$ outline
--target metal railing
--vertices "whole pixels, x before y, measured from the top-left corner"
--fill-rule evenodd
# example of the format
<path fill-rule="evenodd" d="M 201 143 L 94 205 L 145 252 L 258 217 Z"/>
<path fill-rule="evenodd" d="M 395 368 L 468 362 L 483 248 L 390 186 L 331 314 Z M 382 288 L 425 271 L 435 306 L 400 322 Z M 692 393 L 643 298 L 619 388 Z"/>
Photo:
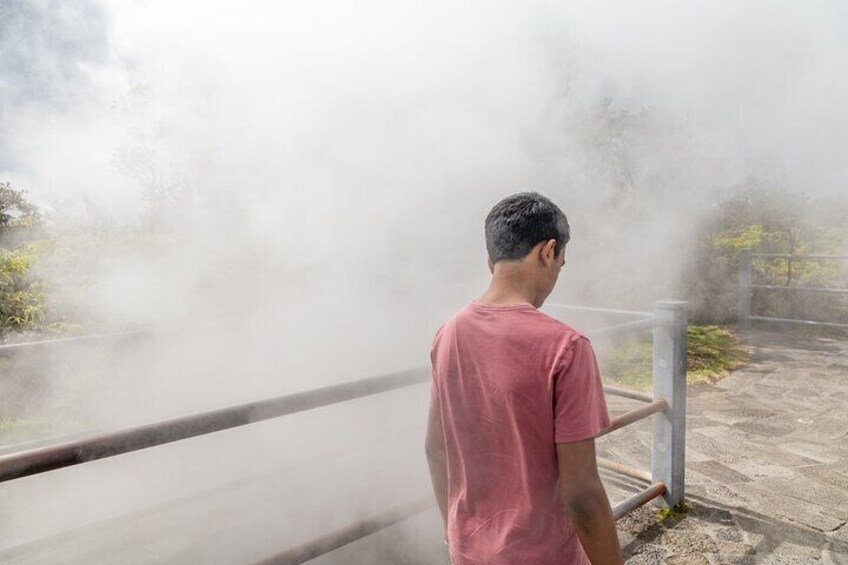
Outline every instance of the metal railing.
<path fill-rule="evenodd" d="M 653 418 L 651 464 L 651 472 L 626 466 L 599 458 L 598 466 L 639 479 L 649 479 L 653 486 L 646 490 L 655 492 L 654 485 L 664 484 L 667 491 L 660 493 L 668 506 L 675 506 L 684 499 L 685 459 L 686 377 L 687 363 L 687 303 L 682 301 L 665 300 L 656 302 L 653 312 L 632 312 L 616 310 L 591 309 L 596 312 L 627 316 L 636 319 L 588 332 L 593 341 L 653 329 L 652 382 L 652 392 L 650 396 L 630 390 L 609 386 L 604 387 L 606 393 L 646 402 L 645 406 L 630 411 L 614 419 L 609 427 L 599 435 L 604 435 L 644 418 L 656 414 Z M 554 305 L 549 308 L 579 311 L 588 309 L 580 307 L 560 306 Z M 634 496 L 633 500 L 639 499 L 643 492 Z"/>
<path fill-rule="evenodd" d="M 653 312 L 638 312 L 558 305 L 549 305 L 546 310 L 570 310 L 632 317 L 638 319 L 588 332 L 591 339 L 601 339 L 653 329 L 653 374 L 652 395 L 605 384 L 604 390 L 608 394 L 646 402 L 645 406 L 634 409 L 612 419 L 610 426 L 598 435 L 604 435 L 653 415 L 651 470 L 647 471 L 598 457 L 598 467 L 650 483 L 648 487 L 613 507 L 614 518 L 618 520 L 630 512 L 660 497 L 671 507 L 683 501 L 685 493 L 685 442 L 687 347 L 687 303 L 680 301 L 658 301 Z M 294 547 L 290 547 L 256 562 L 256 565 L 296 565 L 306 562 L 433 507 L 436 503 L 430 495 L 364 519 Z"/>
<path fill-rule="evenodd" d="M 749 249 L 742 249 L 740 253 L 739 284 L 739 295 L 738 304 L 740 329 L 746 331 L 750 329 L 750 322 L 753 321 L 848 329 L 848 324 L 809 320 L 752 315 L 751 310 L 752 294 L 755 289 L 761 289 L 771 291 L 807 292 L 838 295 L 848 295 L 848 288 L 829 288 L 780 285 L 752 284 L 753 259 L 757 258 L 768 259 L 786 259 L 788 270 L 791 274 L 791 261 L 831 261 L 848 260 L 848 255 L 803 255 L 772 253 L 754 253 Z"/>
<path fill-rule="evenodd" d="M 652 483 L 649 487 L 613 508 L 616 519 L 662 495 L 666 505 L 673 506 L 684 500 L 687 304 L 679 301 L 661 301 L 656 303 L 654 312 L 634 312 L 553 305 L 550 309 L 579 310 L 638 318 L 631 321 L 589 332 L 591 339 L 602 339 L 649 329 L 653 329 L 653 395 L 613 386 L 604 386 L 605 393 L 645 402 L 645 405 L 615 417 L 601 436 L 648 417 L 653 416 L 651 470 L 647 471 L 599 458 L 598 467 Z M 40 442 L 13 452 L 0 454 L 0 482 L 14 479 L 250 424 L 257 422 L 427 382 L 430 368 L 423 367 L 263 400 L 163 421 L 75 436 L 64 441 Z M 435 503 L 431 496 L 425 496 L 405 503 L 270 556 L 260 563 L 303 563 L 431 508 Z"/>

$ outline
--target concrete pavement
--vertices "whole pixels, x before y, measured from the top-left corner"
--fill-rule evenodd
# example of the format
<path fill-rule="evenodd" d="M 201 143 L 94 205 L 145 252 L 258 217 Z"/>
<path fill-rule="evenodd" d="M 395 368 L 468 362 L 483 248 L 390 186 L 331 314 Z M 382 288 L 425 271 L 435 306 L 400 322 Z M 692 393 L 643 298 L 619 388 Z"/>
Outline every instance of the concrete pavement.
<path fill-rule="evenodd" d="M 751 363 L 715 385 L 698 385 L 689 387 L 687 429 L 687 511 L 658 520 L 656 507 L 643 508 L 620 522 L 620 533 L 629 564 L 682 563 L 702 564 L 747 563 L 782 564 L 823 563 L 848 564 L 848 353 L 848 341 L 830 338 L 810 338 L 791 333 L 753 332 L 747 337 L 752 353 Z M 647 469 L 651 431 L 646 422 L 603 438 L 599 444 L 601 455 Z M 609 476 L 608 489 L 614 502 L 627 496 L 637 484 Z M 632 406 L 625 400 L 614 400 L 609 407 L 614 413 Z"/>

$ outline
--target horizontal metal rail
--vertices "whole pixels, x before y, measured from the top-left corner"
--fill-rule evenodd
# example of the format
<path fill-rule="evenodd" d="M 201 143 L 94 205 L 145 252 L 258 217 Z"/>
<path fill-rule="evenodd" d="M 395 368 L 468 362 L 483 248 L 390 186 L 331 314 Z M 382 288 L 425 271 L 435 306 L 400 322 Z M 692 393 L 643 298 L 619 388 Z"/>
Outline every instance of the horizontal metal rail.
<path fill-rule="evenodd" d="M 274 469 L 258 476 L 233 480 L 221 486 L 217 486 L 151 506 L 80 525 L 46 537 L 33 540 L 17 545 L 0 549 L 0 562 L 21 558 L 28 552 L 37 551 L 47 543 L 58 543 L 81 536 L 88 532 L 100 532 L 105 527 L 118 521 L 123 522 L 145 518 L 159 512 L 164 512 L 175 507 L 209 497 L 222 492 L 234 491 L 260 481 L 279 480 L 281 469 Z M 338 548 L 340 541 L 345 539 L 345 544 L 375 532 L 382 528 L 376 528 L 370 532 L 359 523 L 321 537 L 322 541 L 313 540 L 308 543 L 299 545 L 297 552 L 292 549 L 285 551 L 290 555 L 313 555 L 319 547 L 324 548 L 332 546 L 328 551 Z M 597 464 L 599 468 L 621 475 L 651 483 L 651 472 L 597 456 Z M 391 518 L 399 508 L 410 508 L 414 510 L 405 517 L 410 517 L 416 513 L 415 504 L 419 502 L 426 503 L 424 510 L 435 505 L 435 499 L 431 496 L 427 496 L 389 510 L 379 515 L 384 517 L 380 520 L 373 516 L 367 519 L 373 522 L 381 522 L 387 527 L 395 523 Z M 363 533 L 361 536 L 341 535 L 342 531 Z M 271 563 L 270 559 L 281 556 L 284 552 L 268 558 L 266 562 Z"/>
<path fill-rule="evenodd" d="M 41 347 L 52 346 L 72 345 L 89 342 L 107 341 L 149 335 L 154 335 L 161 332 L 160 330 L 143 329 L 112 333 L 91 334 L 87 335 L 62 338 L 38 340 L 18 343 L 0 344 L 0 354 Z M 613 315 L 628 316 L 639 318 L 651 318 L 656 316 L 651 312 L 637 311 L 557 304 L 552 304 L 544 306 L 544 309 L 557 309 Z M 603 331 L 609 329 L 617 328 L 619 326 L 613 326 L 596 331 Z"/>
<path fill-rule="evenodd" d="M 829 327 L 843 329 L 848 329 L 848 324 L 842 324 L 838 323 L 804 320 L 780 318 L 757 316 L 749 316 L 749 319 L 755 321 L 759 321 L 783 323 L 804 325 L 811 326 Z"/>
<path fill-rule="evenodd" d="M 781 290 L 801 291 L 822 293 L 843 294 L 848 295 L 848 289 L 832 288 L 808 287 L 780 285 L 751 284 L 750 288 L 758 289 Z"/>
<path fill-rule="evenodd" d="M 643 491 L 627 499 L 613 508 L 613 515 L 615 520 L 618 520 L 627 514 L 666 493 L 667 488 L 664 483 L 659 482 L 653 484 Z"/>
<path fill-rule="evenodd" d="M 349 525 L 321 536 L 299 545 L 287 549 L 256 562 L 256 565 L 296 565 L 304 563 L 353 542 L 368 536 L 401 521 L 427 510 L 436 505 L 433 496 L 427 496 L 406 503 L 357 521 Z"/>
<path fill-rule="evenodd" d="M 90 429 L 74 433 L 40 438 L 7 445 L 0 447 L 0 457 L 11 454 L 46 446 L 57 445 L 91 437 L 97 430 Z"/>
<path fill-rule="evenodd" d="M 756 258 L 784 259 L 801 260 L 811 259 L 812 260 L 848 260 L 848 255 L 829 255 L 825 254 L 809 255 L 781 254 L 783 253 L 751 253 L 751 257 Z"/>
<path fill-rule="evenodd" d="M 216 410 L 118 430 L 96 433 L 89 436 L 58 444 L 44 446 L 0 456 L 0 482 L 164 444 L 346 401 L 421 383 L 429 380 L 429 368 L 418 368 L 331 386 Z"/>
<path fill-rule="evenodd" d="M 558 304 L 549 304 L 542 307 L 545 309 L 559 309 L 597 314 L 624 316 L 627 316 L 639 318 L 649 318 L 654 316 L 655 314 L 651 312 L 625 310 L 621 309 L 612 309 L 593 307 Z"/>
<path fill-rule="evenodd" d="M 652 477 L 650 471 L 645 470 L 621 463 L 617 462 L 601 457 L 597 457 L 597 466 L 629 477 L 646 481 L 651 483 Z"/>
<path fill-rule="evenodd" d="M 429 368 L 419 368 L 250 403 L 133 427 L 72 437 L 57 443 L 33 442 L 22 450 L 0 454 L 0 482 L 98 459 L 177 441 L 392 390 L 425 382 L 429 379 Z M 665 337 L 660 348 L 661 357 L 665 360 L 668 344 L 681 344 L 685 352 L 685 303 L 664 301 L 657 303 L 657 313 L 552 305 L 556 308 L 615 315 L 629 315 L 640 319 L 589 332 L 590 337 L 605 337 L 654 328 L 655 384 L 659 365 L 661 379 L 685 382 L 685 361 L 657 365 L 657 336 L 664 336 L 663 332 L 672 332 L 671 338 Z M 271 556 L 260 563 L 302 563 L 362 538 L 434 506 L 431 496 L 400 505 Z M 682 498 L 682 477 L 656 469 L 652 473 L 598 457 L 598 466 L 634 478 L 650 482 L 654 475 L 663 480 L 670 474 L 671 491 L 660 481 L 615 507 L 615 519 L 665 493 L 676 501 Z M 656 413 L 672 410 L 664 398 L 655 399 L 641 392 L 607 385 L 604 389 L 606 393 L 642 401 L 648 404 L 613 419 L 610 426 L 601 432 L 601 436 Z M 138 331 L 14 344 L 0 347 L 0 351 L 12 351 L 32 347 L 127 337 L 154 332 Z M 678 456 L 664 448 L 673 458 Z"/>
<path fill-rule="evenodd" d="M 623 323 L 587 332 L 588 336 L 593 339 L 611 337 L 655 328 L 669 323 L 670 319 L 665 316 L 651 316 L 653 317 Z"/>
<path fill-rule="evenodd" d="M 426 382 L 429 377 L 429 369 L 420 368 L 283 396 L 236 406 L 117 430 L 77 435 L 63 442 L 40 441 L 34 446 L 0 454 L 0 482 L 182 440 L 336 403 Z M 621 417 L 641 414 L 645 410 L 663 410 L 648 395 L 607 385 L 604 389 L 613 394 L 650 403 L 644 407 Z M 627 421 L 606 431 L 617 429 Z"/>
<path fill-rule="evenodd" d="M 601 431 L 596 437 L 601 437 L 628 425 L 657 413 L 667 410 L 669 406 L 665 399 L 661 398 L 655 400 L 648 404 L 633 410 L 627 412 L 618 417 L 612 419 L 610 426 Z"/>
<path fill-rule="evenodd" d="M 154 330 L 136 330 L 123 332 L 102 334 L 95 334 L 63 338 L 30 341 L 26 342 L 5 344 L 0 345 L 0 355 L 8 353 L 13 353 L 23 350 L 28 350 L 48 346 L 75 345 L 86 342 L 95 342 L 110 341 L 125 338 L 139 337 L 156 333 Z"/>
<path fill-rule="evenodd" d="M 753 253 L 748 249 L 742 249 L 739 258 L 738 308 L 740 329 L 746 331 L 750 329 L 750 324 L 752 320 L 767 322 L 848 329 L 848 324 L 798 319 L 793 319 L 751 315 L 752 297 L 754 289 L 809 292 L 848 296 L 848 289 L 842 288 L 809 287 L 803 286 L 752 284 L 753 273 L 752 258 L 786 259 L 787 262 L 809 260 L 848 260 L 848 255 L 803 255 L 772 253 Z"/>
<path fill-rule="evenodd" d="M 610 395 L 618 396 L 649 403 L 654 401 L 653 397 L 648 394 L 637 391 L 636 390 L 608 385 L 603 385 L 604 392 Z"/>
<path fill-rule="evenodd" d="M 347 526 L 320 536 L 302 544 L 288 548 L 256 562 L 255 565 L 300 565 L 387 528 L 401 521 L 428 510 L 436 505 L 432 496 L 420 498 L 357 521 Z M 656 483 L 627 499 L 613 508 L 614 519 L 618 520 L 628 513 L 662 495 L 667 491 L 664 483 Z"/>
<path fill-rule="evenodd" d="M 51 346 L 71 345 L 88 342 L 106 341 L 161 333 L 162 330 L 150 329 L 142 329 L 111 333 L 104 333 L 70 337 L 29 341 L 18 343 L 0 344 L 0 354 L 13 352 L 40 347 Z M 559 304 L 547 304 L 543 309 L 555 309 L 611 315 L 628 316 L 639 318 L 649 318 L 655 315 L 651 312 L 635 311 L 619 309 L 610 309 L 594 307 Z"/>

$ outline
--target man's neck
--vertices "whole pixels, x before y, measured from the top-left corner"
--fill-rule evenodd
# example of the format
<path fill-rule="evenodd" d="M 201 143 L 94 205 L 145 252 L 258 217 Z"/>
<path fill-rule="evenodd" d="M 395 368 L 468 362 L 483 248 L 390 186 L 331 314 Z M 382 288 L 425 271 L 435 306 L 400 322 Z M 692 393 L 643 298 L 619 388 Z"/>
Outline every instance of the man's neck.
<path fill-rule="evenodd" d="M 529 304 L 536 306 L 537 293 L 534 287 L 525 280 L 515 275 L 515 273 L 500 273 L 496 270 L 488 288 L 477 300 L 478 303 L 496 305 Z"/>

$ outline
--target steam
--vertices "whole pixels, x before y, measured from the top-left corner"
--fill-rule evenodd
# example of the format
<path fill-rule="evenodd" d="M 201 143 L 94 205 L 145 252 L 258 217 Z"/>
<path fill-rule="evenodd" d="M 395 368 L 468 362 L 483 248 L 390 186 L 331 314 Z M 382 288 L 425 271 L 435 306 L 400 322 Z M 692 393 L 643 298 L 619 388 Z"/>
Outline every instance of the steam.
<path fill-rule="evenodd" d="M 157 327 L 178 333 L 107 361 L 81 350 L 80 370 L 67 375 L 67 361 L 43 360 L 51 385 L 33 411 L 46 414 L 71 396 L 82 407 L 65 432 L 180 414 L 424 364 L 431 335 L 441 321 L 482 289 L 486 281 L 482 220 L 493 202 L 516 190 L 537 189 L 563 206 L 573 226 L 567 268 L 552 301 L 647 308 L 652 300 L 674 296 L 695 230 L 719 193 L 751 176 L 772 175 L 794 190 L 823 195 L 843 192 L 847 173 L 842 136 L 848 125 L 847 13 L 837 1 L 778 5 L 770 2 L 542 2 L 272 2 L 41 0 L 0 6 L 0 178 L 10 180 L 50 212 L 54 228 L 76 233 L 94 227 L 112 233 L 81 258 L 94 279 L 85 289 L 69 285 L 63 272 L 45 273 L 68 309 L 91 316 L 97 328 Z M 418 446 L 424 406 L 415 394 L 401 395 L 406 411 L 376 402 L 336 410 L 239 434 L 246 451 L 207 476 L 209 486 L 289 461 L 275 450 L 346 450 L 395 421 L 394 457 L 357 454 L 347 460 L 363 467 L 361 487 L 338 516 L 356 516 L 373 492 L 397 494 L 426 487 Z M 132 469 L 189 459 L 178 446 L 1 486 L 17 508 L 32 504 L 55 518 L 40 524 L 19 514 L 5 517 L 10 540 L 26 540 L 73 522 L 75 503 L 55 493 L 70 487 L 99 502 L 88 509 L 91 519 L 185 491 L 192 473 L 141 479 Z M 194 456 L 216 459 L 234 435 L 202 440 Z M 370 456 L 384 462 L 383 491 L 365 479 Z M 360 433 L 325 441 L 325 430 L 353 425 Z M 256 553 L 281 545 L 269 542 L 253 548 Z"/>
<path fill-rule="evenodd" d="M 17 58 L 39 63 L 15 76 L 5 104 L 10 177 L 61 216 L 75 206 L 90 217 L 93 208 L 117 223 L 138 222 L 146 216 L 184 228 L 188 248 L 215 269 L 219 258 L 242 246 L 242 255 L 262 254 L 264 264 L 314 272 L 312 279 L 338 281 L 342 272 L 366 271 L 444 302 L 434 285 L 480 284 L 480 222 L 489 204 L 520 187 L 541 190 L 558 200 L 576 225 L 570 286 L 579 300 L 613 265 L 650 288 L 640 302 L 671 293 L 680 274 L 672 259 L 719 192 L 753 175 L 777 176 L 787 186 L 814 194 L 837 193 L 846 181 L 839 137 L 848 117 L 838 102 L 846 93 L 844 15 L 836 3 L 776 7 L 764 2 L 680 6 L 673 3 L 534 3 L 526 6 L 371 3 L 365 7 L 327 1 L 302 6 L 215 2 L 120 2 L 103 4 L 88 2 L 63 3 L 63 10 L 11 9 L 10 22 L 29 22 L 25 33 L 7 40 L 10 45 L 24 39 Z M 48 19 L 75 48 L 66 49 L 37 22 Z M 182 283 L 193 294 L 195 268 Z M 640 270 L 666 264 L 660 277 Z M 40 102 L 33 92 L 53 93 Z"/>

